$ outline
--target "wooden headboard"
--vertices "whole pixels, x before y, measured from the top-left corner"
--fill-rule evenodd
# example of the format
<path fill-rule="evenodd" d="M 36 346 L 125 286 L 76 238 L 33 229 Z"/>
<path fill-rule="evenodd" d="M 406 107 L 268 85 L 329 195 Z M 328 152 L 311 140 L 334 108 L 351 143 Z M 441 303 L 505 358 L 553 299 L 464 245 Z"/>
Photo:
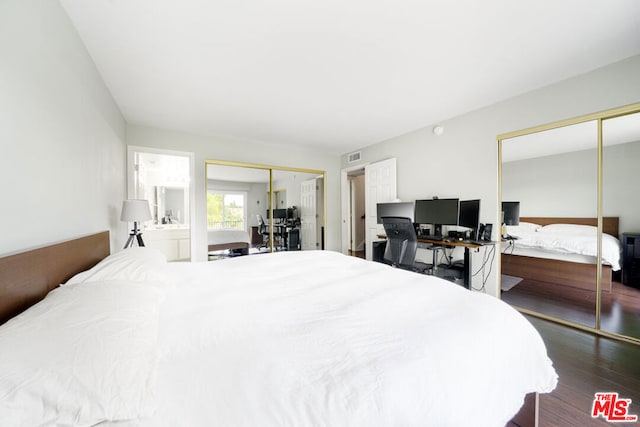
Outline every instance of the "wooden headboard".
<path fill-rule="evenodd" d="M 585 218 L 541 217 L 520 217 L 520 221 L 533 223 L 541 225 L 560 224 L 573 224 L 597 226 L 597 218 Z M 603 217 L 603 232 L 618 238 L 619 236 L 619 217 Z"/>
<path fill-rule="evenodd" d="M 98 233 L 0 258 L 0 325 L 44 298 L 47 293 L 80 272 L 90 268 L 110 254 L 109 231 Z"/>

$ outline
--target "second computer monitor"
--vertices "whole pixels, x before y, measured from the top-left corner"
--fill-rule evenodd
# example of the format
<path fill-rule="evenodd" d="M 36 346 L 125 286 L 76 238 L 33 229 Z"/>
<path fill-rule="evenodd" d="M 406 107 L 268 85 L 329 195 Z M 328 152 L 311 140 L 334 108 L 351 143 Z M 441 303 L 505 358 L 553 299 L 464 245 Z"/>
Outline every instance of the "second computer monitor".
<path fill-rule="evenodd" d="M 459 216 L 458 225 L 464 227 L 475 229 L 478 227 L 479 222 L 480 204 L 480 200 L 479 199 L 475 200 L 470 200 L 460 201 L 459 210 Z"/>
<path fill-rule="evenodd" d="M 459 198 L 451 199 L 436 199 L 416 200 L 415 205 L 415 211 L 414 222 L 420 224 L 431 224 L 435 227 L 433 234 L 437 236 L 442 234 L 441 225 L 458 225 L 458 220 Z"/>
<path fill-rule="evenodd" d="M 477 239 L 476 233 L 478 229 L 479 224 L 480 204 L 480 199 L 470 200 L 460 201 L 459 208 L 459 216 L 458 225 L 464 227 L 472 229 L 472 239 Z"/>

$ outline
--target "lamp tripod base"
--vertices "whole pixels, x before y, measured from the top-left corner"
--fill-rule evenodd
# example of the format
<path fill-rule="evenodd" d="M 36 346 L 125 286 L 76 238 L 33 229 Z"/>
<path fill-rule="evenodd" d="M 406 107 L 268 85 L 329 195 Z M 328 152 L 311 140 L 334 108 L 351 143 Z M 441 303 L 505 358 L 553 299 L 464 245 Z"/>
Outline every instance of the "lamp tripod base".
<path fill-rule="evenodd" d="M 137 243 L 139 247 L 146 247 L 142 238 L 142 234 L 137 227 L 137 223 L 134 223 L 134 228 L 132 229 L 128 239 L 124 247 L 124 249 L 126 249 L 135 245 L 133 244 L 137 242 Z"/>

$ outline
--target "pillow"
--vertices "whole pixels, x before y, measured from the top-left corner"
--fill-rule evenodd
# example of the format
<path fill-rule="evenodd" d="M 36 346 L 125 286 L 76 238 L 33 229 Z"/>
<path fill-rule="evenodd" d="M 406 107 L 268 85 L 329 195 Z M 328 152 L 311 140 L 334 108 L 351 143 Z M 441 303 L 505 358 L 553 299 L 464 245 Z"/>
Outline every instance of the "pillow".
<path fill-rule="evenodd" d="M 525 222 L 519 222 L 519 225 L 506 225 L 507 234 L 513 236 L 520 236 L 538 231 L 542 227 L 538 224 Z"/>
<path fill-rule="evenodd" d="M 552 224 L 542 227 L 538 232 L 549 234 L 554 233 L 552 234 L 576 235 L 589 236 L 594 235 L 597 231 L 597 227 L 588 225 L 570 224 Z"/>
<path fill-rule="evenodd" d="M 118 280 L 122 280 L 138 282 L 161 282 L 165 280 L 164 269 L 167 263 L 165 255 L 157 249 L 144 247 L 132 247 L 108 256 L 90 269 L 77 274 L 67 281 L 65 285 L 94 281 Z"/>
<path fill-rule="evenodd" d="M 84 283 L 80 286 L 59 287 L 51 292 L 40 302 L 0 327 L 0 419 L 3 425 L 21 426 L 34 425 L 92 425 L 108 420 L 125 420 L 151 415 L 156 407 L 153 392 L 156 367 L 159 306 L 163 295 L 160 289 L 138 283 L 122 281 Z"/>

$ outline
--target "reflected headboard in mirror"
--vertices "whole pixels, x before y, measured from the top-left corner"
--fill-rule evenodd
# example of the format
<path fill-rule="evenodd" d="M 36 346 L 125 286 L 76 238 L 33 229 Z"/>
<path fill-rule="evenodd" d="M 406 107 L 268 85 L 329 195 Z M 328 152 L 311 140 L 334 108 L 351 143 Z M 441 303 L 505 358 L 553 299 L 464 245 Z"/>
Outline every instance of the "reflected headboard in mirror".
<path fill-rule="evenodd" d="M 577 218 L 555 217 L 520 217 L 520 221 L 538 224 L 543 226 L 553 224 L 567 224 L 588 225 L 597 227 L 597 218 Z M 603 217 L 603 232 L 618 238 L 619 234 L 619 217 Z"/>
<path fill-rule="evenodd" d="M 98 233 L 34 249 L 0 258 L 0 325 L 43 299 L 47 293 L 66 281 L 76 274 L 90 268 L 110 254 L 110 242 L 108 230 Z"/>

